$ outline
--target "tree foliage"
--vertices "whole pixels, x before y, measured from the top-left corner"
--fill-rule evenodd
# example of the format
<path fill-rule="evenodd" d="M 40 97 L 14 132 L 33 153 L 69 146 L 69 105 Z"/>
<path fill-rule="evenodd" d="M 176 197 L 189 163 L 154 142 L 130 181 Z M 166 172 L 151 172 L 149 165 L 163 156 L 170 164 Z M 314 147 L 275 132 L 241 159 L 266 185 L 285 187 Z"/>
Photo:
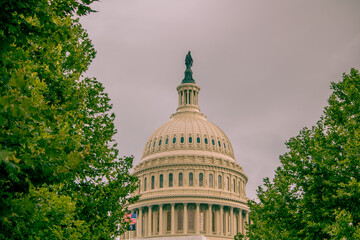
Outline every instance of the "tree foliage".
<path fill-rule="evenodd" d="M 325 109 L 323 115 L 316 125 L 309 129 L 305 128 L 300 131 L 299 135 L 290 139 L 286 144 L 289 151 L 280 157 L 281 165 L 276 171 L 273 181 L 266 178 L 263 186 L 258 187 L 257 194 L 259 202 L 250 201 L 251 212 L 250 216 L 252 223 L 249 227 L 247 237 L 251 239 L 360 239 L 360 128 L 360 78 L 358 70 L 352 69 L 349 75 L 343 74 L 343 81 L 330 84 L 333 92 L 328 100 L 329 104 Z"/>
<path fill-rule="evenodd" d="M 112 136 L 116 133 L 113 122 L 115 116 L 111 112 L 111 105 L 102 85 L 95 78 L 86 78 L 82 76 L 95 56 L 95 51 L 87 34 L 79 22 L 79 17 L 92 12 L 90 5 L 94 0 L 10 0 L 0 3 L 0 100 L 0 239 L 110 239 L 121 233 L 124 228 L 118 228 L 119 224 L 125 227 L 123 217 L 126 204 L 136 199 L 127 197 L 136 189 L 136 179 L 128 173 L 132 165 L 132 158 L 119 158 Z"/>

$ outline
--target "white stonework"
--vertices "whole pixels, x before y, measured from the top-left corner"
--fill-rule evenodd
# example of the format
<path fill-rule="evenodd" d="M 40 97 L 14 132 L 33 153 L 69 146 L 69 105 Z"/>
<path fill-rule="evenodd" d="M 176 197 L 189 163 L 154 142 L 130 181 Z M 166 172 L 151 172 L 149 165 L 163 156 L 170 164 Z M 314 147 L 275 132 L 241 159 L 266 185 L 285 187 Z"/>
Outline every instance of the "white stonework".
<path fill-rule="evenodd" d="M 204 114 L 200 113 L 198 101 L 199 86 L 193 83 L 183 83 L 177 87 L 179 98 L 179 103 L 176 113 L 171 116 L 170 120 L 155 131 L 146 143 L 141 161 L 134 169 L 133 174 L 139 178 L 140 186 L 136 193 L 141 195 L 140 200 L 127 208 L 133 213 L 137 213 L 137 231 L 125 233 L 120 239 L 174 239 L 178 240 L 189 239 L 232 239 L 237 232 L 244 232 L 245 223 L 248 222 L 248 215 L 249 211 L 245 189 L 248 179 L 241 166 L 236 162 L 230 141 L 221 129 L 207 120 Z"/>

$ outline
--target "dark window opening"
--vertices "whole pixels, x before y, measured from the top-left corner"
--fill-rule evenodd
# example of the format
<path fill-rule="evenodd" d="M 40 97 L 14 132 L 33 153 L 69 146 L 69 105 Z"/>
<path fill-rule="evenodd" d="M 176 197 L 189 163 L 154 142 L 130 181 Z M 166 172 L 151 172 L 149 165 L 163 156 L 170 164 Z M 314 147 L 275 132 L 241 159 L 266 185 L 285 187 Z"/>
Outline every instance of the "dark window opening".
<path fill-rule="evenodd" d="M 183 173 L 179 173 L 179 186 L 183 186 Z"/>
<path fill-rule="evenodd" d="M 160 188 L 163 188 L 163 174 L 161 174 L 160 177 Z"/>
<path fill-rule="evenodd" d="M 203 173 L 200 173 L 199 176 L 199 186 L 203 186 Z"/>
<path fill-rule="evenodd" d="M 169 187 L 173 187 L 173 175 L 171 172 L 169 175 Z"/>
<path fill-rule="evenodd" d="M 211 173 L 209 176 L 209 187 L 212 188 L 213 186 L 213 176 Z"/>
<path fill-rule="evenodd" d="M 200 139 L 201 138 L 197 137 L 197 143 L 200 143 Z"/>
<path fill-rule="evenodd" d="M 193 186 L 193 173 L 189 173 L 189 186 Z"/>
<path fill-rule="evenodd" d="M 192 137 L 189 137 L 189 143 L 192 143 Z"/>

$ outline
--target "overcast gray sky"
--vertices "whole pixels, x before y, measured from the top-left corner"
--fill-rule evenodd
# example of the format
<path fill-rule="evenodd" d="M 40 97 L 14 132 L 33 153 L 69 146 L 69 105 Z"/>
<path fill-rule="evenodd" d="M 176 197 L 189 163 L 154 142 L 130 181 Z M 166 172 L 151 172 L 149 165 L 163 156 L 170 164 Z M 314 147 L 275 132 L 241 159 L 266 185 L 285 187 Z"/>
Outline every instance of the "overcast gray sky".
<path fill-rule="evenodd" d="M 81 22 L 88 31 L 98 54 L 87 73 L 102 82 L 112 101 L 118 132 L 116 139 L 121 156 L 135 155 L 135 165 L 140 161 L 143 148 L 153 131 L 166 122 L 177 107 L 177 95 L 176 86 L 180 84 L 185 70 L 184 59 L 188 50 L 192 51 L 194 79 L 201 88 L 199 99 L 201 111 L 227 134 L 234 148 L 236 159 L 248 175 L 247 196 L 254 200 L 257 187 L 264 177 L 273 177 L 275 168 L 280 165 L 279 156 L 286 152 L 284 143 L 291 137 L 296 136 L 303 127 L 312 127 L 320 117 L 331 92 L 329 88 L 330 82 L 341 80 L 343 72 L 349 73 L 351 67 L 360 68 L 360 1 L 305 0 L 300 1 L 206 0 L 104 0 L 93 5 L 98 12 L 83 18 Z"/>

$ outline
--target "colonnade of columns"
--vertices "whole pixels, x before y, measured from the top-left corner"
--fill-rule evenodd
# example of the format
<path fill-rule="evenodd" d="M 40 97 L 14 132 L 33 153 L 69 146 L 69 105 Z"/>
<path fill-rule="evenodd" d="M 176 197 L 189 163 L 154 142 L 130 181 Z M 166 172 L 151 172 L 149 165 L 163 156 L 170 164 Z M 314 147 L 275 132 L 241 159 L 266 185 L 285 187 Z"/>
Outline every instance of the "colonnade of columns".
<path fill-rule="evenodd" d="M 198 96 L 200 88 L 196 85 L 181 85 L 177 87 L 179 97 L 178 102 L 178 106 L 188 106 L 190 105 L 199 107 L 198 106 Z"/>
<path fill-rule="evenodd" d="M 215 204 L 185 203 L 172 203 L 168 204 L 163 204 L 141 207 L 130 211 L 137 214 L 137 222 L 136 231 L 126 233 L 122 238 L 123 239 L 170 235 L 185 235 L 189 234 L 194 235 L 211 235 L 232 237 L 239 232 L 244 233 L 245 231 L 245 223 L 249 221 L 248 216 L 248 212 L 239 208 Z"/>

